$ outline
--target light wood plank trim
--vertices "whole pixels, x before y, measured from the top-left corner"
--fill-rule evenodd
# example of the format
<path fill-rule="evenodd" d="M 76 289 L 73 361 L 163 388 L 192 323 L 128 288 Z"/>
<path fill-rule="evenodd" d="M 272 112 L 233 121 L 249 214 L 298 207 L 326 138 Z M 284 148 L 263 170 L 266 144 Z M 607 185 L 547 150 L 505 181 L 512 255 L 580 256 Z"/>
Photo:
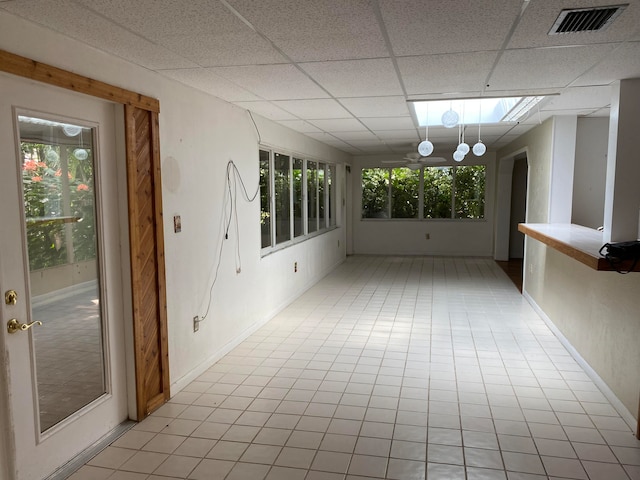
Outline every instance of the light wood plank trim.
<path fill-rule="evenodd" d="M 161 157 L 160 153 L 159 116 L 158 112 L 151 112 L 151 129 L 152 157 L 152 167 L 154 188 L 153 190 L 155 207 L 156 255 L 157 277 L 158 311 L 158 319 L 160 330 L 162 379 L 164 398 L 162 404 L 170 399 L 170 387 L 168 345 L 168 334 L 166 292 L 165 252 L 164 237 L 164 225 L 162 205 Z M 153 410 L 161 406 L 157 405 Z"/>
<path fill-rule="evenodd" d="M 127 184 L 129 203 L 129 217 L 133 315 L 134 319 L 134 350 L 136 374 L 136 403 L 138 419 L 141 420 L 168 400 L 170 395 L 164 251 L 158 119 L 158 114 L 125 104 L 125 134 L 127 154 Z"/>
<path fill-rule="evenodd" d="M 48 84 L 111 101 L 140 108 L 148 111 L 159 112 L 160 107 L 159 100 L 93 79 L 24 57 L 0 49 L 0 71 L 35 80 Z"/>
<path fill-rule="evenodd" d="M 614 271 L 607 259 L 599 255 L 599 251 L 604 243 L 602 232 L 582 226 L 571 224 L 518 224 L 518 230 L 528 236 L 537 240 L 595 270 L 602 271 Z M 621 270 L 626 270 L 631 267 L 632 261 L 627 261 L 620 264 Z M 634 272 L 640 271 L 640 264 L 634 268 Z"/>

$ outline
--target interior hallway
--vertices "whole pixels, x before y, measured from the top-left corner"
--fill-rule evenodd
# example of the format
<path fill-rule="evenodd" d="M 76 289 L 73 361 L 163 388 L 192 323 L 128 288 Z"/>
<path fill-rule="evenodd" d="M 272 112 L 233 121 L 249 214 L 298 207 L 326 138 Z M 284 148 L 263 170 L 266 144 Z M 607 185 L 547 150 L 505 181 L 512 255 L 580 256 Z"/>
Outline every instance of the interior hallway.
<path fill-rule="evenodd" d="M 134 427 L 72 476 L 73 480 L 232 479 L 324 480 L 377 478 L 471 480 L 564 478 L 598 480 L 640 479 L 640 445 L 633 432 L 492 259 L 425 257 L 349 257 L 344 263 L 174 397 L 157 412 Z"/>

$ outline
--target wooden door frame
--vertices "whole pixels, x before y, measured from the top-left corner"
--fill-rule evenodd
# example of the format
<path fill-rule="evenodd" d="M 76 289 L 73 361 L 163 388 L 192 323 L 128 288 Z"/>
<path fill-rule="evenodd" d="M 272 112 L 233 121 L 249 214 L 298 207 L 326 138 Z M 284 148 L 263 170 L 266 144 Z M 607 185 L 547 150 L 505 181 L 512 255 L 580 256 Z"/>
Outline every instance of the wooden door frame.
<path fill-rule="evenodd" d="M 134 351 L 135 363 L 137 421 L 141 420 L 169 399 L 170 394 L 166 303 L 166 286 L 164 256 L 164 246 L 158 117 L 160 109 L 159 100 L 2 50 L 0 50 L 0 71 L 124 105 L 127 176 L 127 191 L 129 203 L 129 234 L 132 284 Z M 152 225 L 152 246 L 145 244 L 141 236 L 134 234 L 137 221 L 133 216 L 140 206 L 136 195 L 141 181 L 145 182 L 150 194 L 147 200 L 152 203 L 153 217 L 149 219 Z M 153 300 L 156 310 L 153 329 L 151 333 L 143 321 L 145 294 L 140 287 L 140 278 L 150 274 L 154 276 L 155 288 Z M 134 116 L 142 111 L 148 113 L 149 124 L 135 135 L 136 121 Z M 140 252 L 144 252 L 152 247 L 155 253 L 152 264 L 153 272 L 148 271 L 149 264 L 142 264 Z M 154 362 L 150 363 L 144 343 L 149 341 L 149 334 L 153 337 L 155 351 Z M 147 388 L 149 375 L 158 375 L 156 389 Z M 143 161 L 147 170 L 147 175 L 139 175 L 135 163 Z M 139 153 L 142 147 L 148 150 L 142 157 Z"/>

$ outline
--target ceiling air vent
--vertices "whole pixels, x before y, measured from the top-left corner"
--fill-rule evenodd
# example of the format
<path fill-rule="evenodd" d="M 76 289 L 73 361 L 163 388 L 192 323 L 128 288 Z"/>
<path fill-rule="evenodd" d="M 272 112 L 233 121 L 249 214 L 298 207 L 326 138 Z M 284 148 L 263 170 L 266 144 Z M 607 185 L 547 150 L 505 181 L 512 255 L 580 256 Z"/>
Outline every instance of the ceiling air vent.
<path fill-rule="evenodd" d="M 548 34 L 550 35 L 563 34 L 571 33 L 600 31 L 606 28 L 616 18 L 617 18 L 628 5 L 616 5 L 591 8 L 571 9 L 562 10 Z"/>

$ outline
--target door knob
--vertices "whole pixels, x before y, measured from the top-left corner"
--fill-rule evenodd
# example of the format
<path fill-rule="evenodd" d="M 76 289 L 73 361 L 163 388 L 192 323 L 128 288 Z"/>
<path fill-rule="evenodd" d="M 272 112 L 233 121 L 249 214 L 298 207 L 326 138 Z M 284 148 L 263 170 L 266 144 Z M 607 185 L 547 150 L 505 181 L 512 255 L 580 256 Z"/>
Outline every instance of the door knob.
<path fill-rule="evenodd" d="M 15 318 L 8 321 L 7 325 L 7 329 L 8 333 L 12 334 L 21 331 L 25 331 L 29 329 L 33 326 L 37 324 L 38 325 L 42 325 L 42 321 L 36 321 L 26 324 L 22 324 Z"/>
<path fill-rule="evenodd" d="M 9 290 L 5 292 L 5 304 L 8 305 L 16 305 L 17 303 L 18 295 L 16 291 L 14 290 Z"/>

